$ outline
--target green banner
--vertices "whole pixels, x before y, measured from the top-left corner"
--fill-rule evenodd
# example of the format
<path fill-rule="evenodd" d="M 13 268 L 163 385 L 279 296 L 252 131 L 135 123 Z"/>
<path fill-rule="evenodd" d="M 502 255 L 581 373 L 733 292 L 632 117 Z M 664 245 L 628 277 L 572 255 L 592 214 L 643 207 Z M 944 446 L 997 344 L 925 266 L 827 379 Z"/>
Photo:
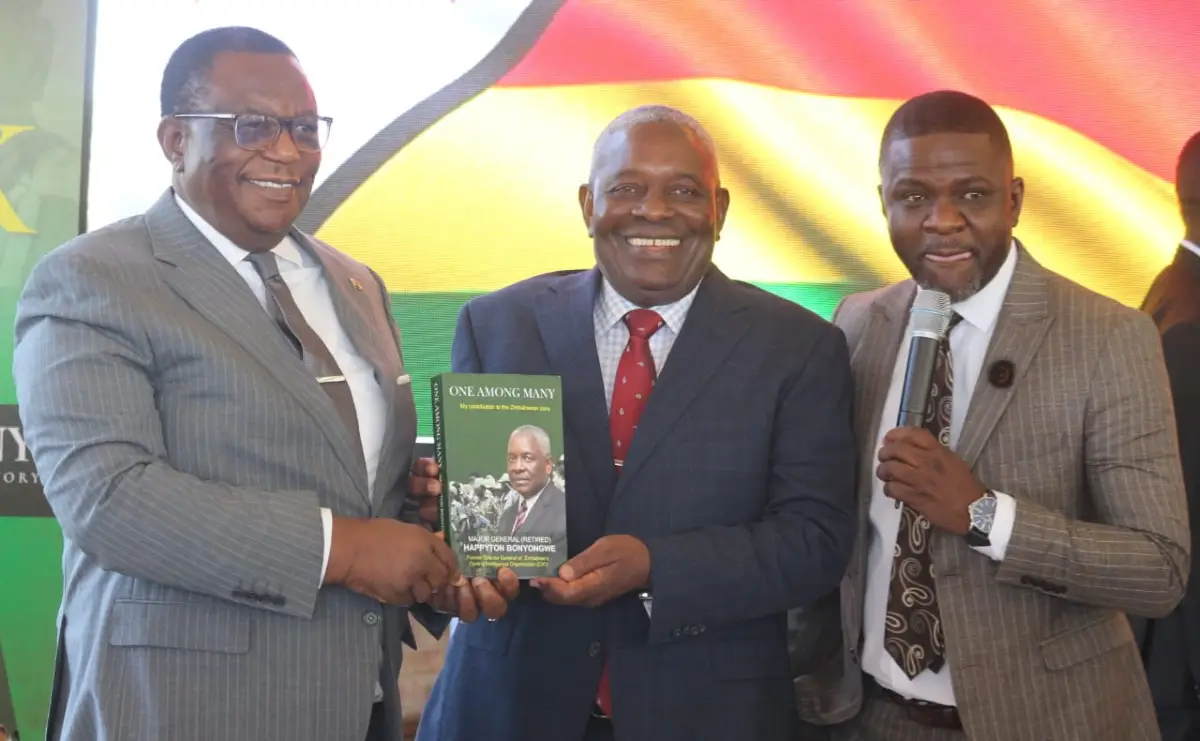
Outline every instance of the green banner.
<path fill-rule="evenodd" d="M 95 5 L 91 0 L 1 0 L 0 5 L 0 723 L 28 740 L 44 734 L 53 672 L 57 613 L 61 595 L 61 533 L 43 498 L 37 474 L 24 442 L 11 373 L 13 348 L 12 329 L 17 299 L 32 266 L 48 251 L 77 235 L 82 227 L 90 94 L 90 66 L 94 41 Z"/>

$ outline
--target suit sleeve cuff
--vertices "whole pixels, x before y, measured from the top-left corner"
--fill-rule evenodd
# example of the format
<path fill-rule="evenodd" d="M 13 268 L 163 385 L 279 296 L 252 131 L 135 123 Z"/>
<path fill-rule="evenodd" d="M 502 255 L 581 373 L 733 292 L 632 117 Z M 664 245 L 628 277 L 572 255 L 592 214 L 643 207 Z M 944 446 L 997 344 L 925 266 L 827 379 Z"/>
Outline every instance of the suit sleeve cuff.
<path fill-rule="evenodd" d="M 329 560 L 331 545 L 332 523 L 332 514 L 330 508 L 321 508 L 322 525 L 324 542 L 323 549 L 323 557 L 320 580 L 318 584 L 324 584 L 325 577 Z"/>
<path fill-rule="evenodd" d="M 1012 496 L 999 492 L 994 492 L 997 500 L 997 506 L 992 528 L 989 538 L 990 542 L 989 546 L 974 547 L 975 550 L 998 562 L 1003 561 L 1015 522 L 1016 502 Z"/>

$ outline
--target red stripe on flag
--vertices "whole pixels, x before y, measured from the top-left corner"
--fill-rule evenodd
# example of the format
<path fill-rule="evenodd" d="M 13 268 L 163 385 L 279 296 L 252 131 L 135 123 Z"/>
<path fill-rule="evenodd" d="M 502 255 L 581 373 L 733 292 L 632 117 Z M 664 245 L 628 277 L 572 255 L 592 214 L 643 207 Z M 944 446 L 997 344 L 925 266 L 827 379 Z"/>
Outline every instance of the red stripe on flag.
<path fill-rule="evenodd" d="M 951 87 L 977 94 L 993 104 L 1030 112 L 1074 129 L 1157 175 L 1172 181 L 1178 149 L 1200 124 L 1200 98 L 1194 91 L 1200 68 L 1193 37 L 1200 24 L 1200 4 L 1192 0 L 900 0 L 686 0 L 568 0 L 537 43 L 498 84 L 509 87 L 642 82 L 717 77 L 825 95 L 902 99 L 933 89 Z"/>

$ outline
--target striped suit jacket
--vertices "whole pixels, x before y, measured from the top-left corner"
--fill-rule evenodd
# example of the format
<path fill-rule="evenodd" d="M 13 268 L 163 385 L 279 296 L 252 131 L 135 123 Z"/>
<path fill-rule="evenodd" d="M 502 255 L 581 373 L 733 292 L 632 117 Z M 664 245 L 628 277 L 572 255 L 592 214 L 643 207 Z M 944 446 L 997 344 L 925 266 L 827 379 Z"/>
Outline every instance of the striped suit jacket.
<path fill-rule="evenodd" d="M 395 739 L 402 737 L 396 683 L 408 613 L 340 588 L 320 588 L 324 544 L 319 506 L 345 517 L 400 517 L 416 433 L 414 408 L 385 288 L 373 272 L 313 238 L 293 234 L 322 263 L 340 320 L 359 353 L 373 365 L 391 407 L 374 492 L 351 450 L 353 442 L 330 401 L 232 266 L 192 226 L 167 192 L 147 213 L 82 236 L 53 251 L 36 266 L 18 303 L 14 371 L 24 429 L 49 501 L 65 535 L 64 584 L 49 736 L 77 741 L 220 738 L 224 741 L 294 741 L 299 738 L 364 739 L 382 670 L 386 714 Z"/>
<path fill-rule="evenodd" d="M 1016 370 L 1010 387 L 981 378 L 976 386 L 956 451 L 985 485 L 1017 498 L 1016 520 L 1002 564 L 972 551 L 961 537 L 936 530 L 932 542 L 937 591 L 955 696 L 967 735 L 972 741 L 1131 741 L 1159 738 L 1144 671 L 1126 615 L 1163 616 L 1180 601 L 1189 572 L 1189 528 L 1169 387 L 1156 330 L 1148 316 L 1085 289 L 1043 268 L 1019 245 L 1018 263 L 983 366 L 985 375 L 997 360 L 1010 360 Z M 916 288 L 911 280 L 845 299 L 833 319 L 848 335 L 856 384 L 856 433 L 860 443 L 859 516 L 856 547 L 840 591 L 844 648 L 836 659 L 794 681 L 802 717 L 814 723 L 835 724 L 853 717 L 862 703 L 862 675 L 859 664 L 868 535 L 868 513 L 880 416 Z"/>

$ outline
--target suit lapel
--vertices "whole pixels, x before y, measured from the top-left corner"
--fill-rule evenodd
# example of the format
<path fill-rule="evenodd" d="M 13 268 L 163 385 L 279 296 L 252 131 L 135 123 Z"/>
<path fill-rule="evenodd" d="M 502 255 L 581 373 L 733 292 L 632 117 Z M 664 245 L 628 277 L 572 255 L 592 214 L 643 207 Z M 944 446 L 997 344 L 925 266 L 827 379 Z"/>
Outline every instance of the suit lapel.
<path fill-rule="evenodd" d="M 165 281 L 189 306 L 237 343 L 289 392 L 310 415 L 350 474 L 363 497 L 367 497 L 365 471 L 357 464 L 342 423 L 328 397 L 300 362 L 292 348 L 232 265 L 195 228 L 174 202 L 174 194 L 169 190 L 145 215 L 154 255 L 168 267 L 159 271 Z"/>
<path fill-rule="evenodd" d="M 987 441 L 1020 385 L 1053 320 L 1050 314 L 1046 271 L 1022 248 L 1018 247 L 1018 260 L 1011 283 L 1000 312 L 960 435 L 956 452 L 970 467 L 974 465 Z M 1004 389 L 989 382 L 990 370 L 997 361 L 1007 361 L 1013 364 L 1012 382 Z"/>
<path fill-rule="evenodd" d="M 620 496 L 659 443 L 666 437 L 675 423 L 718 370 L 749 328 L 749 317 L 743 310 L 745 306 L 732 290 L 731 282 L 715 267 L 710 270 L 698 291 L 682 330 L 673 345 L 665 366 L 661 369 L 638 424 L 614 497 Z"/>
<path fill-rule="evenodd" d="M 401 466 L 407 467 L 407 461 L 389 453 L 395 444 L 397 380 L 399 367 L 389 360 L 381 347 L 381 332 L 372 329 L 370 297 L 366 293 L 367 289 L 378 295 L 378 285 L 362 285 L 341 256 L 335 253 L 298 231 L 292 231 L 293 238 L 321 264 L 339 322 L 358 354 L 371 365 L 383 394 L 385 407 L 389 412 L 385 417 L 385 427 L 371 500 L 376 506 L 390 486 L 390 482 L 403 473 L 394 469 Z M 391 344 L 390 335 L 382 335 Z"/>
<path fill-rule="evenodd" d="M 591 270 L 568 276 L 548 289 L 546 300 L 536 302 L 537 322 L 550 365 L 562 378 L 564 402 L 564 423 L 578 442 L 581 461 L 566 461 L 566 468 L 581 467 L 590 478 L 599 499 L 601 522 L 616 479 L 611 453 L 607 405 L 596 346 L 593 319 L 594 303 L 600 280 L 599 271 Z"/>
<path fill-rule="evenodd" d="M 882 414 L 891 384 L 899 350 L 904 337 L 907 324 L 906 315 L 916 292 L 915 284 L 907 282 L 887 292 L 870 306 L 865 328 L 853 349 L 852 360 L 855 378 L 862 380 L 859 401 L 856 407 L 856 429 L 861 436 L 860 448 L 865 451 L 860 462 L 859 511 L 865 517 L 868 512 L 877 461 L 875 445 L 882 425 L 886 424 L 889 429 L 895 425 L 895 420 L 882 420 Z"/>

